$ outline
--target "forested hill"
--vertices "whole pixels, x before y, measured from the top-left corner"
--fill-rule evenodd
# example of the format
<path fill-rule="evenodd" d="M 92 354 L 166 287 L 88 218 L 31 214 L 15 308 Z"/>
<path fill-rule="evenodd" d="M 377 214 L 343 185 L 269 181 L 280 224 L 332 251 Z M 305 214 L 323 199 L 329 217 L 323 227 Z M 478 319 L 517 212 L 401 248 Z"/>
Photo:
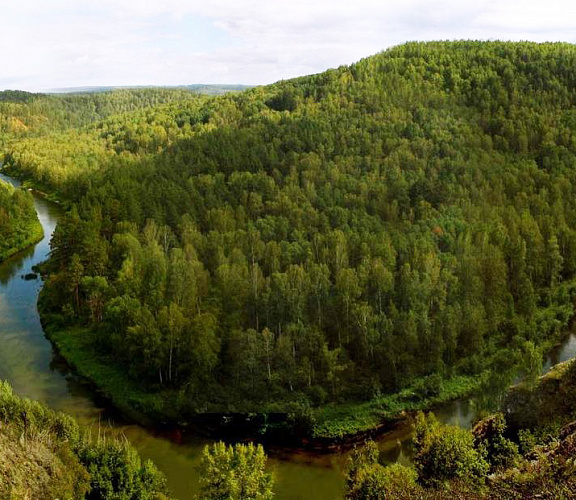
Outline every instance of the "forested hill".
<path fill-rule="evenodd" d="M 51 93 L 61 94 L 78 93 L 98 93 L 121 89 L 126 90 L 150 89 L 154 90 L 161 89 L 174 89 L 179 90 L 186 89 L 200 94 L 213 95 L 220 95 L 225 93 L 242 91 L 252 87 L 248 85 L 220 84 L 192 84 L 190 85 L 185 85 L 166 87 L 147 86 L 125 87 L 104 86 L 84 87 L 70 87 L 54 89 Z"/>
<path fill-rule="evenodd" d="M 286 400 L 308 405 L 376 398 L 405 389 L 399 406 L 454 391 L 467 379 L 490 381 L 515 365 L 534 367 L 544 347 L 557 340 L 572 314 L 576 263 L 576 49 L 573 45 L 496 42 L 436 42 L 404 44 L 349 66 L 217 98 L 198 97 L 114 115 L 77 129 L 40 134 L 14 143 L 5 151 L 9 171 L 40 183 L 75 204 L 54 235 L 44 306 L 63 325 L 78 323 L 89 326 L 92 345 L 151 391 L 173 391 L 171 410 L 284 408 Z"/>
<path fill-rule="evenodd" d="M 122 89 L 99 93 L 90 93 L 51 95 L 10 90 L 0 91 L 0 145 L 11 140 L 42 135 L 72 128 L 79 128 L 112 115 L 128 112 L 171 102 L 182 102 L 197 99 L 197 94 L 184 89 L 151 89 L 143 88 L 141 89 Z"/>

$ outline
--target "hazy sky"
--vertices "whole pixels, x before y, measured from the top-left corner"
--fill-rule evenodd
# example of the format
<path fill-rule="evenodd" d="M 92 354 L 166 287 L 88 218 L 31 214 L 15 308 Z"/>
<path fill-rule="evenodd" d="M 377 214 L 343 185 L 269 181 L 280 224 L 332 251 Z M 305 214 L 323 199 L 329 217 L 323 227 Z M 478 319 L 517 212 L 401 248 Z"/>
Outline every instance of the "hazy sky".
<path fill-rule="evenodd" d="M 62 0 L 0 0 L 0 89 L 44 90 L 61 87 L 104 85 L 171 85 L 201 83 L 264 84 L 291 77 L 323 71 L 328 68 L 350 63 L 389 47 L 411 40 L 459 39 L 463 38 L 576 42 L 576 0 L 393 0 Z"/>

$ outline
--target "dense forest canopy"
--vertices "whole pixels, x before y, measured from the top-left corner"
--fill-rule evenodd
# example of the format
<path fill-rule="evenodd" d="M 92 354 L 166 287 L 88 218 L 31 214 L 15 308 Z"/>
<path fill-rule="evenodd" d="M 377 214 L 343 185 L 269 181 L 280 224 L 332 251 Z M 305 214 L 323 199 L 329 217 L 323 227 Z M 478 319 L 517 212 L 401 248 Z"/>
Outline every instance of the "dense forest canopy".
<path fill-rule="evenodd" d="M 14 188 L 9 184 L 0 180 L 0 261 L 17 250 L 21 250 L 29 242 L 31 237 L 37 239 L 43 233 L 38 221 L 33 201 L 32 195 L 25 191 Z"/>
<path fill-rule="evenodd" d="M 184 103 L 188 100 L 196 100 L 199 94 L 183 89 L 158 89 L 138 88 L 136 89 L 121 89 L 98 93 L 90 93 L 50 95 L 8 90 L 0 92 L 0 141 L 4 142 L 25 137 L 34 137 L 75 128 L 81 128 L 109 116 L 143 109 L 172 102 Z"/>
<path fill-rule="evenodd" d="M 208 97 L 172 91 L 125 91 L 87 96 L 35 97 L 23 103 L 0 103 L 1 129 L 5 135 L 5 162 L 9 171 L 58 193 L 72 206 L 53 236 L 45 305 L 65 323 L 90 324 L 96 346 L 153 390 L 169 389 L 182 396 L 173 403 L 183 411 L 213 408 L 248 409 L 288 399 L 314 405 L 334 401 L 369 398 L 405 387 L 425 377 L 433 388 L 436 380 L 515 364 L 558 335 L 572 315 L 576 256 L 576 52 L 574 45 L 496 42 L 436 42 L 404 44 L 348 66 L 227 96 Z"/>

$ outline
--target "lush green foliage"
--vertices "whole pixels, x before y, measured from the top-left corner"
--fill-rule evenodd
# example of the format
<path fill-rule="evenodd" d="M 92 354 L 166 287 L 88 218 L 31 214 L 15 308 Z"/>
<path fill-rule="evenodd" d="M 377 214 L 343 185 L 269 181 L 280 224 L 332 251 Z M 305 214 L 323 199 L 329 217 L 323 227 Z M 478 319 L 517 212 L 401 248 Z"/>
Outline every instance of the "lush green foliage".
<path fill-rule="evenodd" d="M 31 101 L 40 95 L 23 91 L 15 90 L 6 90 L 4 91 L 0 91 L 0 102 L 16 102 L 14 103 L 21 102 L 26 103 Z"/>
<path fill-rule="evenodd" d="M 416 481 L 417 475 L 414 469 L 397 464 L 384 467 L 378 463 L 378 450 L 374 442 L 369 441 L 362 448 L 355 450 L 347 465 L 346 476 L 346 498 L 350 500 L 376 500 L 395 499 L 403 497 L 417 496 L 419 489 Z"/>
<path fill-rule="evenodd" d="M 440 486 L 451 480 L 465 480 L 473 484 L 482 482 L 487 474 L 489 466 L 482 449 L 475 447 L 474 436 L 467 430 L 454 426 L 440 425 L 433 414 L 426 416 L 421 412 L 417 417 L 414 441 L 416 453 L 414 461 L 420 482 L 426 486 Z"/>
<path fill-rule="evenodd" d="M 90 500 L 111 499 L 126 500 L 157 500 L 168 499 L 164 494 L 166 489 L 165 478 L 150 461 L 142 462 L 137 452 L 125 442 L 104 439 L 81 447 L 78 451 L 79 459 L 86 469 L 90 477 L 90 490 L 85 497 Z"/>
<path fill-rule="evenodd" d="M 42 238 L 43 234 L 42 228 L 37 218 L 36 212 L 31 194 L 23 190 L 15 189 L 10 185 L 0 180 L 0 261 Z"/>
<path fill-rule="evenodd" d="M 86 328 L 75 328 L 63 329 L 56 325 L 49 325 L 46 330 L 47 335 L 61 354 L 80 376 L 91 381 L 107 399 L 127 417 L 146 424 L 168 419 L 173 422 L 178 422 L 177 403 L 173 398 L 175 394 L 159 392 L 151 393 L 135 381 L 127 378 L 123 368 L 115 364 L 111 364 L 105 355 L 94 349 L 95 339 L 95 334 Z"/>
<path fill-rule="evenodd" d="M 504 436 L 507 432 L 507 425 L 502 414 L 492 415 L 478 423 L 472 432 L 456 427 L 440 425 L 431 414 L 427 418 L 420 414 L 417 419 L 415 443 L 415 468 L 408 468 L 400 465 L 384 466 L 379 463 L 378 449 L 375 443 L 369 442 L 360 450 L 353 453 L 348 462 L 346 481 L 346 499 L 362 500 L 393 498 L 397 500 L 417 498 L 443 499 L 458 498 L 474 499 L 573 498 L 576 493 L 576 470 L 573 457 L 576 450 L 576 422 L 566 425 L 559 431 L 554 432 L 555 438 L 548 432 L 548 442 L 537 446 L 533 441 L 522 458 L 518 453 L 516 444 Z"/>
<path fill-rule="evenodd" d="M 0 381 L 0 442 L 3 446 L 0 450 L 0 496 L 11 498 L 10 494 L 20 498 L 79 498 L 121 500 L 160 499 L 165 498 L 165 479 L 150 461 L 143 463 L 137 453 L 125 442 L 110 438 L 93 439 L 82 431 L 75 420 L 67 415 L 55 412 L 38 403 L 18 397 L 7 383 Z"/>
<path fill-rule="evenodd" d="M 457 42 L 407 44 L 339 69 L 217 98 L 191 97 L 150 107 L 154 90 L 136 99 L 130 92 L 52 100 L 38 97 L 14 110 L 14 116 L 34 116 L 42 102 L 55 118 L 7 149 L 6 161 L 11 171 L 47 186 L 75 204 L 54 235 L 46 305 L 66 323 L 84 322 L 97 332 L 95 345 L 154 392 L 167 388 L 180 394 L 178 411 L 258 409 L 290 400 L 312 406 L 374 398 L 416 386 L 415 398 L 433 398 L 447 379 L 522 366 L 529 370 L 538 365 L 539 348 L 559 334 L 572 315 L 576 266 L 576 111 L 576 48 L 567 44 Z M 118 114 L 122 104 L 134 100 L 134 111 Z M 65 131 L 56 109 L 74 126 Z"/>
<path fill-rule="evenodd" d="M 474 443 L 476 448 L 481 450 L 490 466 L 492 470 L 513 466 L 518 457 L 518 446 L 506 436 L 507 424 L 505 417 L 502 413 L 497 413 L 480 421 L 474 428 L 472 432 L 474 436 Z"/>
<path fill-rule="evenodd" d="M 272 490 L 273 480 L 272 476 L 265 471 L 266 463 L 266 456 L 261 445 L 245 444 L 227 445 L 221 441 L 211 445 L 207 445 L 204 450 L 200 466 L 201 482 L 201 489 L 200 498 L 207 500 L 265 500 L 274 498 Z"/>

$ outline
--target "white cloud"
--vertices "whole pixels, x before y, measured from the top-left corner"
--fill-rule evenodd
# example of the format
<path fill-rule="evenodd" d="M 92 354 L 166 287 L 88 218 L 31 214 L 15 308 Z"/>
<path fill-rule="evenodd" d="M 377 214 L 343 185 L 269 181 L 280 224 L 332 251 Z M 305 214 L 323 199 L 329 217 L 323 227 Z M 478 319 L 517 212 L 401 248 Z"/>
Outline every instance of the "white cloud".
<path fill-rule="evenodd" d="M 0 0 L 0 60 L 2 64 L 0 87 L 35 89 L 55 87 L 89 85 L 127 85 L 146 84 L 169 85 L 193 83 L 265 83 L 347 64 L 391 46 L 409 40 L 477 38 L 484 39 L 519 39 L 576 41 L 576 3 L 561 0 L 537 1 L 408 0 L 403 2 L 386 0 L 290 0 L 234 0 L 100 0 L 96 2 L 81 0 L 52 0 L 46 3 L 35 0 Z"/>

